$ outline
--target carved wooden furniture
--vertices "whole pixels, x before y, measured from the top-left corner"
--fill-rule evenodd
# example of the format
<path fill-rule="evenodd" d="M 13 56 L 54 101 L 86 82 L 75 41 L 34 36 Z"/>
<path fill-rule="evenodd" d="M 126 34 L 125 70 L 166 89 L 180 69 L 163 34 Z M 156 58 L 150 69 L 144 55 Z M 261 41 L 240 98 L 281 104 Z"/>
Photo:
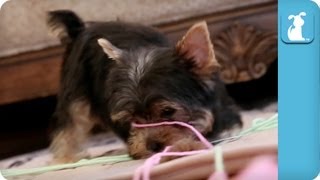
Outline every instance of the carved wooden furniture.
<path fill-rule="evenodd" d="M 277 36 L 275 32 L 263 31 L 253 26 L 239 23 L 234 23 L 236 24 L 232 25 L 214 39 L 214 43 L 216 52 L 216 56 L 219 61 L 222 65 L 222 69 L 221 78 L 227 83 L 231 83 L 247 81 L 254 79 L 257 79 L 264 75 L 268 69 L 269 65 L 277 58 Z"/>
<path fill-rule="evenodd" d="M 257 5 L 232 9 L 223 12 L 213 13 L 198 17 L 194 17 L 163 24 L 155 24 L 153 25 L 168 35 L 173 42 L 177 41 L 186 31 L 191 25 L 198 21 L 203 20 L 207 21 L 215 48 L 216 57 L 222 66 L 221 78 L 227 83 L 243 82 L 258 78 L 264 75 L 271 63 L 277 59 L 277 1 L 272 2 L 267 2 Z M 0 59 L 0 104 L 7 104 L 25 100 L 54 95 L 57 93 L 59 84 L 59 74 L 62 58 L 63 48 L 59 46 L 36 51 L 29 52 Z"/>

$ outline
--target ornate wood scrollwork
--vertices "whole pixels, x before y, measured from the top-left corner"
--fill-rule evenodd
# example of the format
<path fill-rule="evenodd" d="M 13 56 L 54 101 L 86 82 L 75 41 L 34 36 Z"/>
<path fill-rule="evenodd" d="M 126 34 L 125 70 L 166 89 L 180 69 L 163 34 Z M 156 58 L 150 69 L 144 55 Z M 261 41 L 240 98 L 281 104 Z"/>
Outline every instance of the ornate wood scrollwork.
<path fill-rule="evenodd" d="M 244 25 L 239 23 L 235 23 L 235 24 L 229 27 L 218 35 L 213 41 L 215 47 L 215 51 L 216 57 L 222 67 L 221 76 L 222 80 L 226 83 L 230 83 L 243 82 L 259 78 L 265 74 L 269 66 L 273 61 L 277 59 L 277 34 L 274 32 L 265 32 L 261 31 L 250 25 Z"/>

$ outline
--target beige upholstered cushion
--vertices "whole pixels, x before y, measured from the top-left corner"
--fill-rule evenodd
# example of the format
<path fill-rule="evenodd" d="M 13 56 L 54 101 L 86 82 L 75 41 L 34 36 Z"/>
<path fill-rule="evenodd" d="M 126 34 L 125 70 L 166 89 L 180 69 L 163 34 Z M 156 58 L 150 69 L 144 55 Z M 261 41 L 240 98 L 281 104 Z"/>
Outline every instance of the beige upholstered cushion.
<path fill-rule="evenodd" d="M 69 9 L 73 10 L 86 20 L 101 20 L 106 21 L 119 19 L 124 21 L 137 22 L 148 24 L 155 24 L 175 21 L 182 19 L 235 8 L 257 4 L 263 2 L 268 2 L 273 0 L 199 0 L 89 0 L 15 0 L 11 0 L 2 7 L 0 14 L 0 57 L 16 54 L 32 50 L 37 50 L 59 44 L 57 40 L 49 35 L 45 22 L 45 14 L 48 10 L 65 9 Z"/>

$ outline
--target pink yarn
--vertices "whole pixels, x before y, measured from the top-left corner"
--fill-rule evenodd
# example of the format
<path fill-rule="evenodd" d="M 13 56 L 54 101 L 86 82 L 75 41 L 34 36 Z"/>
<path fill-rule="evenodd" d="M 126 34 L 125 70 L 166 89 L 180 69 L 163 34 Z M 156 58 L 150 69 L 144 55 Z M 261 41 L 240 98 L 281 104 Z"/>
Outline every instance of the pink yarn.
<path fill-rule="evenodd" d="M 228 180 L 229 179 L 227 174 L 223 171 L 222 172 L 220 171 L 218 172 L 211 173 L 213 174 L 207 179 L 210 180 Z"/>
<path fill-rule="evenodd" d="M 235 176 L 235 180 L 241 180 L 245 179 L 246 180 L 257 180 L 255 179 L 264 180 L 277 180 L 278 178 L 278 166 L 274 156 L 262 156 L 255 158 L 236 178 Z"/>
<path fill-rule="evenodd" d="M 244 180 L 242 179 L 251 180 L 259 179 L 264 180 L 275 180 L 278 178 L 277 173 L 278 168 L 272 157 L 261 157 L 256 159 L 238 175 L 235 179 L 238 180 Z M 155 154 L 146 160 L 144 164 L 136 169 L 135 174 L 134 172 L 133 180 L 150 180 L 150 176 L 151 168 L 159 163 L 162 157 L 171 156 L 184 156 L 197 154 L 209 151 L 207 150 L 200 150 L 180 152 L 169 152 L 171 146 L 167 146 L 164 150 L 165 151 Z M 167 125 L 179 125 L 190 129 L 199 139 L 202 142 L 210 149 L 214 146 L 204 138 L 201 133 L 197 131 L 194 127 L 188 124 L 183 122 L 174 121 L 172 122 L 164 122 L 148 124 L 139 124 L 133 123 L 132 126 L 138 128 L 144 128 L 160 126 Z M 228 180 L 228 175 L 223 171 L 215 171 L 207 180 Z"/>
<path fill-rule="evenodd" d="M 206 150 L 200 150 L 181 152 L 169 152 L 171 146 L 169 146 L 164 149 L 164 151 L 159 153 L 155 154 L 146 160 L 145 163 L 136 170 L 133 177 L 133 180 L 140 180 L 142 176 L 142 180 L 150 180 L 150 174 L 151 168 L 159 163 L 162 157 L 169 156 L 184 156 L 197 154 L 202 153 L 208 151 Z M 133 123 L 132 126 L 138 128 L 144 128 L 161 126 L 166 125 L 179 125 L 190 129 L 199 139 L 202 142 L 207 146 L 208 149 L 213 148 L 213 145 L 204 138 L 201 133 L 197 131 L 194 127 L 186 123 L 177 121 L 174 121 L 170 122 L 165 122 L 146 124 L 139 124 Z"/>
<path fill-rule="evenodd" d="M 140 124 L 132 123 L 132 126 L 137 128 L 141 128 L 154 127 L 166 125 L 179 125 L 188 128 L 198 137 L 200 141 L 204 143 L 208 148 L 212 148 L 213 146 L 205 137 L 192 126 L 186 123 L 178 121 L 173 121 L 169 122 L 165 121 L 164 122 L 156 123 L 144 124 Z"/>
<path fill-rule="evenodd" d="M 271 156 L 261 156 L 252 160 L 247 167 L 243 170 L 237 175 L 232 179 L 239 180 L 257 180 L 255 179 L 264 180 L 277 180 L 278 178 L 278 166 L 276 162 L 275 161 L 275 157 Z M 227 174 L 224 172 L 214 172 L 209 178 L 208 180 L 227 180 L 228 178 Z"/>

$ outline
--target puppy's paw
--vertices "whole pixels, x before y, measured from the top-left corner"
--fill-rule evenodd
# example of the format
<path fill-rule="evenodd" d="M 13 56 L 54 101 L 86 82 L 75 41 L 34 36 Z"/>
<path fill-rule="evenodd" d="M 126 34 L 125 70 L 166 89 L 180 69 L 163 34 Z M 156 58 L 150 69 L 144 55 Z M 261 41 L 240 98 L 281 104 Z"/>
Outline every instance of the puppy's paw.
<path fill-rule="evenodd" d="M 49 165 L 53 165 L 64 164 L 73 163 L 77 162 L 82 159 L 89 159 L 90 157 L 90 155 L 86 152 L 88 151 L 85 151 L 75 154 L 62 155 L 58 156 L 57 155 L 53 157 L 53 158 L 49 163 Z"/>

